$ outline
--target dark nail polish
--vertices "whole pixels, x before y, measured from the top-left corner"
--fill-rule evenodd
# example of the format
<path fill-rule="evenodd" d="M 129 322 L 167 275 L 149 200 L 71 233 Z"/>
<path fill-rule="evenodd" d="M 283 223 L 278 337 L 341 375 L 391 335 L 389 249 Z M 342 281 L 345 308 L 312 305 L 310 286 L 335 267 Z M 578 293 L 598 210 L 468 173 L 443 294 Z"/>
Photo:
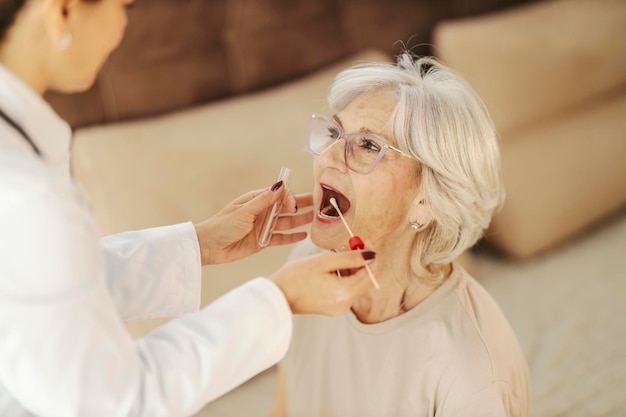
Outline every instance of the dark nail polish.
<path fill-rule="evenodd" d="M 296 202 L 295 207 L 295 211 L 297 214 L 298 210 L 298 206 Z"/>
<path fill-rule="evenodd" d="M 365 251 L 361 253 L 364 260 L 370 260 L 375 258 L 376 257 L 376 253 L 372 251 Z"/>
<path fill-rule="evenodd" d="M 277 182 L 271 187 L 271 191 L 275 191 L 279 189 L 283 184 L 283 182 L 282 180 Z"/>

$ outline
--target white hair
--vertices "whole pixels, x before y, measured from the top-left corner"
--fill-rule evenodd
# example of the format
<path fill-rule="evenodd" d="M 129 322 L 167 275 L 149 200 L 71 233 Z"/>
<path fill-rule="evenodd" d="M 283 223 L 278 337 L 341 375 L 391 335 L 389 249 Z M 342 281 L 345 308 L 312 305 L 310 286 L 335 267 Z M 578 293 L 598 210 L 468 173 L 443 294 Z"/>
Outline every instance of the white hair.
<path fill-rule="evenodd" d="M 416 57 L 407 52 L 398 55 L 397 64 L 377 63 L 360 64 L 339 73 L 330 89 L 328 100 L 331 110 L 337 114 L 362 94 L 374 91 L 388 92 L 397 98 L 397 104 L 388 121 L 388 127 L 400 149 L 420 160 L 419 183 L 424 200 L 432 214 L 432 219 L 421 232 L 416 233 L 411 266 L 415 273 L 432 283 L 438 283 L 442 277 L 431 265 L 451 262 L 480 239 L 488 226 L 495 211 L 500 208 L 504 200 L 504 190 L 501 179 L 499 143 L 493 123 L 483 102 L 463 78 L 431 57 Z"/>

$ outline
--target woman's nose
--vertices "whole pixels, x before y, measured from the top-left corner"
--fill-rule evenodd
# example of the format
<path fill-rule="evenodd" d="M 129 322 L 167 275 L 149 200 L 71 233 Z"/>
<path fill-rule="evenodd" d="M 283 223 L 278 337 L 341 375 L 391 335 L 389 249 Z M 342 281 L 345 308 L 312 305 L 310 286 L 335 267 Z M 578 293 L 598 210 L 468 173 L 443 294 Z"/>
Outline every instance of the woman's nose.
<path fill-rule="evenodd" d="M 346 139 L 338 139 L 318 156 L 316 164 L 326 167 L 330 167 L 338 169 L 339 171 L 343 173 L 347 172 L 348 168 L 345 161 L 345 153 Z"/>

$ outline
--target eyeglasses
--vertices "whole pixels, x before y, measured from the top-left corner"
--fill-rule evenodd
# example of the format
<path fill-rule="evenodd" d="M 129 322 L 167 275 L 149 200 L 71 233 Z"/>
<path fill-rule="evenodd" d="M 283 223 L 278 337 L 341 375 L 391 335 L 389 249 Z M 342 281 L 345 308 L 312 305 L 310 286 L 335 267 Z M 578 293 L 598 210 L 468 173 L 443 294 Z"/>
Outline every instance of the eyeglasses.
<path fill-rule="evenodd" d="M 326 116 L 318 114 L 313 114 L 308 131 L 308 149 L 318 157 L 340 139 L 345 139 L 344 156 L 345 162 L 348 168 L 355 172 L 362 174 L 366 174 L 370 173 L 385 154 L 389 148 L 390 149 L 402 155 L 415 159 L 415 158 L 392 146 L 382 139 L 370 133 L 358 133 L 346 134 L 341 127 L 332 119 Z"/>

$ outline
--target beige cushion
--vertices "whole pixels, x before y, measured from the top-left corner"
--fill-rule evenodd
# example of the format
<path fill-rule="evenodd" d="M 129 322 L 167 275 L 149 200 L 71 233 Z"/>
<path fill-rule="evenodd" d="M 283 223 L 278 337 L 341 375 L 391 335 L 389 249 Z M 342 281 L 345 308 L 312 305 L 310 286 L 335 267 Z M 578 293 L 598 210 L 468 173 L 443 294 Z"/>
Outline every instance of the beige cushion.
<path fill-rule="evenodd" d="M 626 2 L 613 0 L 560 0 L 543 2 L 485 16 L 441 23 L 435 30 L 435 48 L 442 60 L 462 74 L 485 101 L 492 115 L 502 141 L 503 173 L 508 195 L 503 210 L 495 216 L 489 235 L 489 241 L 506 254 L 519 258 L 526 258 L 556 246 L 626 204 L 626 117 Z"/>
<path fill-rule="evenodd" d="M 439 57 L 462 74 L 478 92 L 489 108 L 503 140 L 510 140 L 509 134 L 532 123 L 544 121 L 547 117 L 581 105 L 626 85 L 626 2 L 619 0 L 559 0 L 534 3 L 506 11 L 455 21 L 444 22 L 436 27 L 434 35 L 435 50 Z"/>
<path fill-rule="evenodd" d="M 489 234 L 489 240 L 506 253 L 518 258 L 526 258 L 556 246 L 602 219 L 626 204 L 626 94 L 589 109 L 573 112 L 548 124 L 523 132 L 513 141 L 503 143 L 503 173 L 507 188 L 507 200 L 502 211 L 495 216 Z"/>

